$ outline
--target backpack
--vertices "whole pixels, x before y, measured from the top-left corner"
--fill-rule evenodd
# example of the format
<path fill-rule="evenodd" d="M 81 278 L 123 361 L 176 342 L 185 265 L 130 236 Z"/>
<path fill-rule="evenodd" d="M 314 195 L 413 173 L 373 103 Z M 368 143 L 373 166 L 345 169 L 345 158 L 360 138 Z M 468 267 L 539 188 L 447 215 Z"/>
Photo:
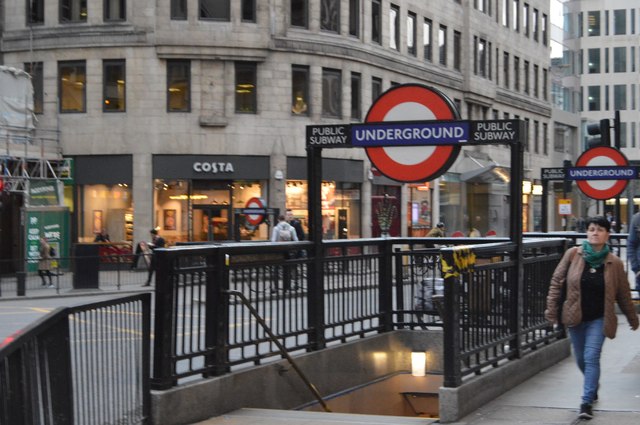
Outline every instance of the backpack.
<path fill-rule="evenodd" d="M 293 240 L 292 233 L 293 229 L 289 224 L 285 223 L 282 223 L 278 225 L 277 241 L 291 241 Z"/>
<path fill-rule="evenodd" d="M 56 256 L 56 252 L 54 247 L 52 246 L 50 246 L 49 251 L 49 255 L 50 257 L 54 257 Z"/>

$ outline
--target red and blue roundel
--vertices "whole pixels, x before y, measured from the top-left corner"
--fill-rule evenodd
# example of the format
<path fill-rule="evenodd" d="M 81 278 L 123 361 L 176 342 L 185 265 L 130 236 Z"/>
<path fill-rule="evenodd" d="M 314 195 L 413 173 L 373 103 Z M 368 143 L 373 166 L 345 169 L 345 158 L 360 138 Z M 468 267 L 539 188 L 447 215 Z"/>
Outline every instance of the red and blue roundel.
<path fill-rule="evenodd" d="M 400 121 L 453 120 L 459 119 L 459 112 L 451 100 L 437 89 L 417 84 L 405 84 L 393 87 L 381 95 L 373 104 L 369 110 L 365 119 L 365 123 Z M 442 145 L 440 146 L 381 147 L 371 147 L 365 148 L 368 156 L 373 165 L 385 176 L 400 182 L 419 182 L 432 180 L 444 174 L 451 166 L 456 159 L 460 151 L 460 145 Z"/>

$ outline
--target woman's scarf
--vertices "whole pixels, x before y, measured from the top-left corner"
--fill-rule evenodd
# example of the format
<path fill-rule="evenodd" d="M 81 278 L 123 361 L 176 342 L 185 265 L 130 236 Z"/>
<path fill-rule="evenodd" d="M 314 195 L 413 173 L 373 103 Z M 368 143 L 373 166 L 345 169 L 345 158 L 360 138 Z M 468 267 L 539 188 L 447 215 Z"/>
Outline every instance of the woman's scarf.
<path fill-rule="evenodd" d="M 603 264 L 604 260 L 609 252 L 609 247 L 606 243 L 603 247 L 599 252 L 594 251 L 592 246 L 589 242 L 585 240 L 582 244 L 583 253 L 583 257 L 586 263 L 592 268 L 597 268 Z"/>

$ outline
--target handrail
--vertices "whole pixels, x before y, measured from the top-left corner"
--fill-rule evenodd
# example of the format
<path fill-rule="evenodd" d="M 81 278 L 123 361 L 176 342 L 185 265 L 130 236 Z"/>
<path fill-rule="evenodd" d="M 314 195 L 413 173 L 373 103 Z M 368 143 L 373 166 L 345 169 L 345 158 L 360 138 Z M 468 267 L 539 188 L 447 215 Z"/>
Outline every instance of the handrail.
<path fill-rule="evenodd" d="M 246 306 L 257 321 L 263 328 L 268 335 L 271 341 L 276 344 L 281 353 L 297 373 L 305 384 L 310 390 L 318 401 L 322 406 L 325 412 L 332 412 L 313 383 L 311 383 L 289 354 L 286 349 L 273 333 L 270 328 L 264 320 L 250 303 L 249 301 L 242 292 L 234 290 L 225 290 L 224 293 L 237 296 L 241 300 L 242 304 Z"/>

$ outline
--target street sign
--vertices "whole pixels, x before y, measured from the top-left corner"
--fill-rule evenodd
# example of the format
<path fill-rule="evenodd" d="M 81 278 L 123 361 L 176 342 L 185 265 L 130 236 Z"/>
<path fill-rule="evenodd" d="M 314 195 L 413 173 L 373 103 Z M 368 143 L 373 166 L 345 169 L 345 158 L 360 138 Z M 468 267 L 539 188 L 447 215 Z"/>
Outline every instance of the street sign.
<path fill-rule="evenodd" d="M 584 194 L 594 199 L 603 200 L 613 198 L 620 194 L 626 187 L 629 179 L 636 174 L 634 169 L 630 170 L 627 158 L 617 149 L 606 146 L 599 146 L 587 150 L 580 156 L 576 162 L 576 167 L 570 168 L 567 177 L 576 180 L 576 184 Z"/>
<path fill-rule="evenodd" d="M 257 226 L 262 223 L 265 217 L 266 213 L 266 209 L 264 201 L 257 197 L 253 197 L 246 202 L 245 207 L 242 211 L 242 214 L 246 214 L 246 222 L 252 226 Z"/>
<path fill-rule="evenodd" d="M 544 180 L 565 180 L 565 168 L 542 168 L 541 171 L 541 179 Z"/>
<path fill-rule="evenodd" d="M 310 147 L 333 148 L 340 148 L 351 147 L 349 138 L 350 134 L 350 126 L 346 124 L 344 125 L 311 125 L 306 127 L 307 146 Z"/>
<path fill-rule="evenodd" d="M 571 215 L 572 213 L 572 206 L 571 199 L 559 199 L 558 202 L 558 209 L 559 215 Z"/>
<path fill-rule="evenodd" d="M 368 156 L 373 165 L 384 175 L 394 180 L 402 182 L 409 182 L 428 181 L 438 177 L 448 170 L 456 159 L 460 151 L 460 145 L 432 145 L 430 146 L 398 146 L 388 147 L 378 146 L 365 148 Z M 365 121 L 368 124 L 379 122 L 445 120 L 453 120 L 459 118 L 459 113 L 453 102 L 446 96 L 436 89 L 416 84 L 406 84 L 393 87 L 381 95 L 373 104 L 367 114 Z"/>

